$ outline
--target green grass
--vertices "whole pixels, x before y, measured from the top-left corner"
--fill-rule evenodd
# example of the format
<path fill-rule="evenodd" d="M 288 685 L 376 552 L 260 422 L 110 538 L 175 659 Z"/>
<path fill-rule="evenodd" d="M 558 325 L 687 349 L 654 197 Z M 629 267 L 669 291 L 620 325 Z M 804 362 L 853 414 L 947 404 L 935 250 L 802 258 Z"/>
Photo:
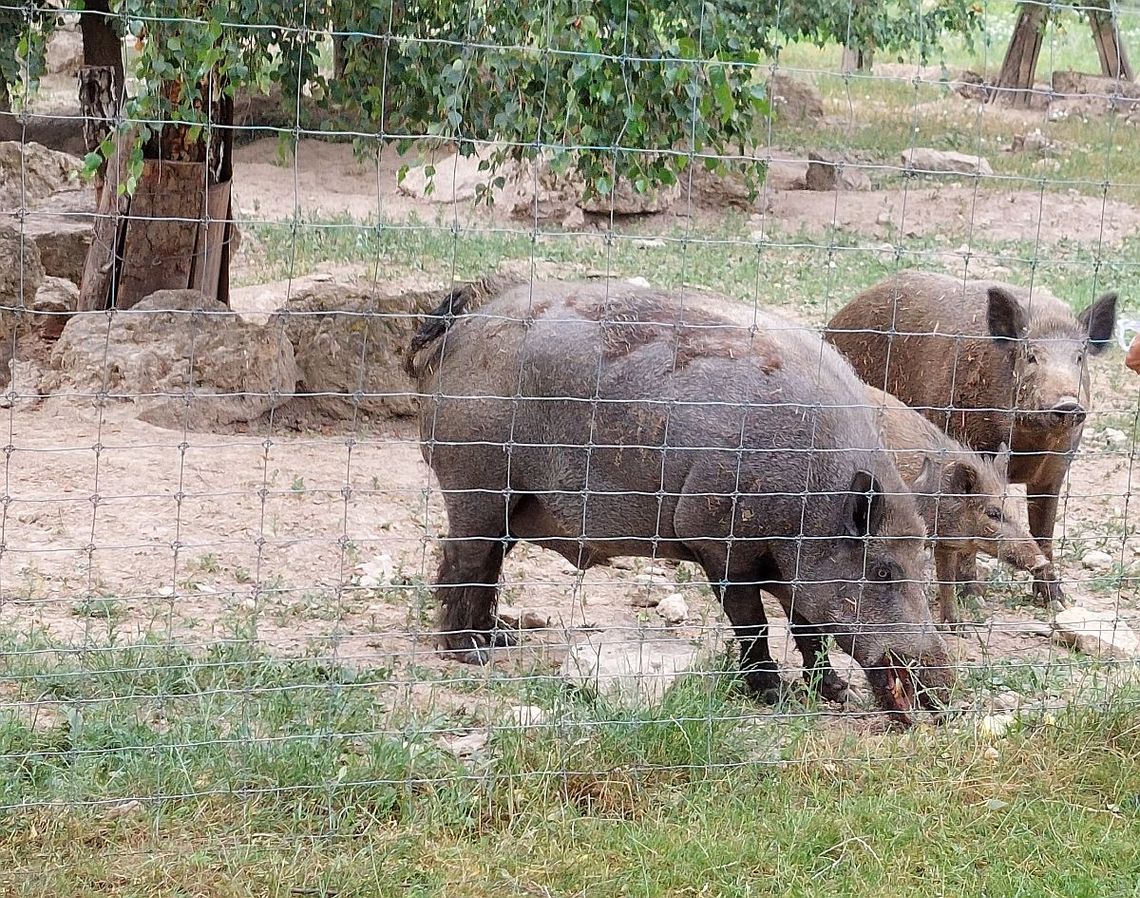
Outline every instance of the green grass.
<path fill-rule="evenodd" d="M 674 224 L 648 241 L 635 231 L 613 235 L 543 234 L 536 238 L 526 233 L 471 229 L 460 232 L 414 220 L 397 225 L 359 222 L 344 218 L 299 223 L 296 228 L 284 223 L 260 223 L 247 226 L 259 247 L 259 265 L 250 278 L 269 279 L 306 274 L 326 262 L 363 264 L 384 280 L 399 270 L 431 271 L 441 278 L 476 278 L 509 260 L 533 260 L 560 264 L 580 272 L 598 272 L 623 277 L 644 276 L 660 288 L 704 287 L 744 301 L 791 309 L 810 321 L 821 323 L 858 291 L 901 267 L 936 267 L 947 262 L 936 255 L 957 249 L 959 242 L 940 237 L 895 237 L 895 248 L 887 251 L 878 240 L 841 230 L 820 234 L 772 234 L 764 244 L 749 239 L 755 225 L 742 215 L 728 212 L 719 224 L 692 228 Z M 1081 309 L 1101 292 L 1110 288 L 1120 292 L 1122 311 L 1140 309 L 1140 239 L 1131 236 L 1121 248 L 1097 253 L 1096 249 L 1065 239 L 1048 248 L 1031 240 L 1009 241 L 972 240 L 971 252 L 988 264 L 1005 267 L 1004 280 L 1025 285 L 1040 282 Z M 946 269 L 962 275 L 965 265 L 956 258 Z"/>
<path fill-rule="evenodd" d="M 1140 696 L 1122 690 L 1096 708 L 1022 719 L 1001 739 L 977 735 L 969 718 L 943 728 L 874 735 L 819 725 L 812 715 L 774 717 L 740 696 L 727 676 L 682 678 L 655 711 L 622 711 L 586 694 L 549 689 L 527 696 L 547 709 L 547 722 L 523 731 L 479 701 L 481 712 L 416 710 L 393 698 L 397 678 L 388 670 L 350 670 L 326 662 L 271 659 L 238 642 L 219 644 L 196 656 L 169 645 L 141 644 L 78 652 L 37 638 L 7 638 L 0 666 L 5 698 L 0 724 L 0 891 L 11 896 L 280 895 L 965 895 L 1134 895 L 1140 871 Z M 1027 688 L 1046 675 L 1007 665 L 976 676 L 975 688 Z M 495 723 L 486 745 L 467 761 L 457 760 L 439 741 Z"/>

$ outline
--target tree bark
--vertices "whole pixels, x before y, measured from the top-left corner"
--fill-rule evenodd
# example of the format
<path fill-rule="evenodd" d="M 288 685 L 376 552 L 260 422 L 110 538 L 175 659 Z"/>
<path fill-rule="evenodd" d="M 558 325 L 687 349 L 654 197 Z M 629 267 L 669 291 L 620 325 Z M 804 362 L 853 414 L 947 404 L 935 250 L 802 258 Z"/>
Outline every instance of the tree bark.
<path fill-rule="evenodd" d="M 195 87 L 210 124 L 192 141 L 188 124 L 167 121 L 143 147 L 143 169 L 133 196 L 118 195 L 118 185 L 127 176 L 125 155 L 136 136 L 120 135 L 100 199 L 94 237 L 86 262 L 78 306 L 81 311 L 131 307 L 157 290 L 191 288 L 228 305 L 228 253 L 234 234 L 231 203 L 233 102 L 223 91 L 217 76 Z M 176 99 L 185 86 L 172 81 L 161 88 L 168 97 Z"/>
<path fill-rule="evenodd" d="M 114 72 L 115 95 L 122 97 L 125 78 L 121 38 L 116 33 L 112 25 L 113 18 L 109 8 L 109 0 L 86 0 L 80 20 L 85 65 L 111 67 Z"/>
<path fill-rule="evenodd" d="M 1088 12 L 1088 18 L 1100 60 L 1102 76 L 1129 81 L 1135 80 L 1135 75 L 1129 62 L 1116 19 L 1111 12 L 1101 12 L 1093 10 Z"/>
<path fill-rule="evenodd" d="M 113 131 L 119 115 L 121 96 L 115 89 L 114 70 L 112 66 L 91 66 L 83 65 L 77 74 L 80 109 L 83 119 L 84 142 L 88 153 L 95 152 L 101 144 Z M 105 160 L 95 175 L 96 205 L 100 200 L 105 181 L 107 164 Z"/>
<path fill-rule="evenodd" d="M 991 94 L 991 99 L 998 99 L 1010 105 L 1026 107 L 1030 105 L 1037 64 L 1042 46 L 1047 7 L 1034 4 L 1022 6 L 1010 43 L 1005 56 L 997 84 Z"/>

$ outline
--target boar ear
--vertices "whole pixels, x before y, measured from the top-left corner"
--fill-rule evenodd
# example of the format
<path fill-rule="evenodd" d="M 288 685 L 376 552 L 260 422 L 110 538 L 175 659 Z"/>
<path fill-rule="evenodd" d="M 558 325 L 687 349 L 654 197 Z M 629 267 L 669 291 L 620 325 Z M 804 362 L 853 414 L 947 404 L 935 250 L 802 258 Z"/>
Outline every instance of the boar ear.
<path fill-rule="evenodd" d="M 1021 340 L 1028 332 L 1028 324 L 1025 312 L 1020 302 L 1006 289 L 999 287 L 991 287 L 987 294 L 987 323 L 990 334 L 998 341 Z"/>
<path fill-rule="evenodd" d="M 925 455 L 919 472 L 910 490 L 917 495 L 930 496 L 937 495 L 939 491 L 935 468 L 930 456 Z"/>
<path fill-rule="evenodd" d="M 849 536 L 860 538 L 878 533 L 885 512 L 883 495 L 880 483 L 873 475 L 865 471 L 857 471 L 853 477 L 850 488 L 846 507 L 845 524 L 846 532 Z"/>
<path fill-rule="evenodd" d="M 1090 353 L 1099 354 L 1111 343 L 1116 321 L 1118 295 L 1115 291 L 1104 294 L 1078 315 L 1078 320 L 1088 336 Z"/>
<path fill-rule="evenodd" d="M 976 471 L 970 464 L 960 461 L 954 461 L 945 468 L 945 481 L 949 495 L 972 495 L 978 491 L 979 479 Z"/>

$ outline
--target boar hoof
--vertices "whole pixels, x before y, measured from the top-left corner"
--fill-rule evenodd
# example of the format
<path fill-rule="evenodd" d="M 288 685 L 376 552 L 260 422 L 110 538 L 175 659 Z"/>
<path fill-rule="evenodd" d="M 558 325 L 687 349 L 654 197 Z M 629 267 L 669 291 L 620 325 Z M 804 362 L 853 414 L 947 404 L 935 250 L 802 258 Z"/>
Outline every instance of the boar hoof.
<path fill-rule="evenodd" d="M 1051 579 L 1047 580 L 1034 580 L 1034 594 L 1041 606 L 1057 611 L 1070 607 L 1072 603 L 1064 593 L 1058 580 Z"/>
<path fill-rule="evenodd" d="M 967 624 L 960 618 L 945 619 L 945 617 L 942 621 L 942 626 L 946 631 L 955 635 L 960 636 L 967 630 Z"/>
<path fill-rule="evenodd" d="M 442 647 L 443 651 L 462 663 L 483 667 L 491 661 L 491 649 L 512 647 L 518 644 L 517 636 L 505 629 L 495 629 L 490 631 L 477 632 L 473 631 L 448 637 Z"/>
<path fill-rule="evenodd" d="M 833 670 L 827 670 L 820 679 L 818 674 L 805 672 L 805 678 L 810 688 L 814 689 L 825 700 L 845 705 L 850 699 L 849 684 L 844 680 Z"/>
<path fill-rule="evenodd" d="M 798 684 L 785 682 L 774 670 L 752 670 L 744 672 L 744 681 L 748 691 L 762 703 L 770 705 L 778 705 L 794 697 Z"/>

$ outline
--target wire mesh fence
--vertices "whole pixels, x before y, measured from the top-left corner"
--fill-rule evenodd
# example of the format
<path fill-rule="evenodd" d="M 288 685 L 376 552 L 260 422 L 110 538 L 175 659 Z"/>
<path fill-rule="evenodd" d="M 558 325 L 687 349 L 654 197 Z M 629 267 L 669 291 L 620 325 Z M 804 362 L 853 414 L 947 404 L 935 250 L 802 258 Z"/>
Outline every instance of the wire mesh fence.
<path fill-rule="evenodd" d="M 940 756 L 998 757 L 994 744 L 1047 745 L 1059 718 L 1085 708 L 1112 722 L 1134 707 L 1140 547 L 1130 500 L 1140 384 L 1123 360 L 1137 324 L 1140 92 L 1130 75 L 1140 9 L 1062 4 L 775 4 L 760 10 L 629 1 L 623 4 L 272 4 L 87 4 L 86 10 L 0 3 L 11 60 L 0 65 L 0 324 L 6 375 L 0 533 L 0 810 L 12 823 L 7 884 L 31 893 L 90 856 L 75 833 L 136 821 L 140 842 L 115 842 L 125 872 L 98 865 L 91 888 L 108 893 L 166 881 L 197 894 L 229 894 L 204 871 L 237 868 L 282 845 L 314 851 L 311 869 L 259 867 L 256 890 L 334 892 L 354 879 L 326 853 L 333 837 L 388 831 L 372 883 L 472 881 L 416 868 L 393 833 L 410 820 L 443 845 L 454 827 L 493 828 L 525 812 L 627 819 L 686 785 L 861 761 L 935 782 Z M 192 817 L 213 828 L 203 858 L 178 857 Z M 619 878 L 573 870 L 567 892 L 616 889 Z M 95 60 L 94 26 L 106 28 L 115 51 Z"/>

